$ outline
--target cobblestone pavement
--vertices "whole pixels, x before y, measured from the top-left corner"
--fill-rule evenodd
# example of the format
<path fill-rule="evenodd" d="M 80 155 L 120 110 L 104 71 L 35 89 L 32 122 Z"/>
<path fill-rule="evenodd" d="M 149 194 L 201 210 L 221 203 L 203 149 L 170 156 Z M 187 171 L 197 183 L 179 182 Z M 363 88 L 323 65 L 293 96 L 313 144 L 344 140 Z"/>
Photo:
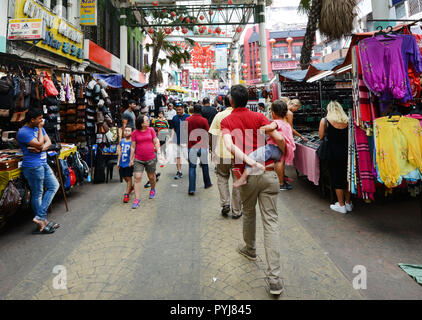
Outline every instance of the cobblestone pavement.
<path fill-rule="evenodd" d="M 140 209 L 132 210 L 131 205 L 121 203 L 124 185 L 115 180 L 108 184 L 82 186 L 70 196 L 70 212 L 65 214 L 63 203 L 57 202 L 51 217 L 62 226 L 52 235 L 31 235 L 29 231 L 32 227 L 28 221 L 29 217 L 12 225 L 9 231 L 0 234 L 0 299 L 237 299 L 276 299 L 268 294 L 264 280 L 266 268 L 261 220 L 257 218 L 257 262 L 251 262 L 236 252 L 237 245 L 242 243 L 242 219 L 236 220 L 221 217 L 215 176 L 211 167 L 213 187 L 206 191 L 199 182 L 197 194 L 191 198 L 187 193 L 187 168 L 184 167 L 185 176 L 180 180 L 173 180 L 174 166 L 160 168 L 162 176 L 157 186 L 157 199 L 147 200 L 148 190 L 144 188 Z M 353 289 L 351 280 L 330 257 L 319 241 L 300 220 L 291 203 L 286 203 L 288 196 L 281 193 L 278 201 L 281 236 L 280 240 L 282 273 L 286 291 L 277 299 L 358 299 L 366 298 L 360 291 Z M 67 289 L 53 289 L 53 281 L 57 275 L 52 272 L 56 265 L 65 266 L 67 275 Z M 200 173 L 197 181 L 203 180 Z"/>

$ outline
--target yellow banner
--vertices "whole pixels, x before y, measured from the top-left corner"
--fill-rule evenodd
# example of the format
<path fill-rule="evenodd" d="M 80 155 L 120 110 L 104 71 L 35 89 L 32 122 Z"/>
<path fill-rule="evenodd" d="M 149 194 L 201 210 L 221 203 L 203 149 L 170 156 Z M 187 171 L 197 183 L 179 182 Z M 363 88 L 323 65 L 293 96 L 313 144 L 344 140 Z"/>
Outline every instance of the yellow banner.
<path fill-rule="evenodd" d="M 92 26 L 96 26 L 97 24 L 97 0 L 80 0 L 80 23 L 81 25 Z"/>
<path fill-rule="evenodd" d="M 83 61 L 83 33 L 50 11 L 50 10 L 33 0 L 16 0 L 15 7 L 15 19 L 24 18 L 43 18 L 46 24 L 45 39 L 38 42 L 36 46 L 43 49 L 80 63 Z"/>

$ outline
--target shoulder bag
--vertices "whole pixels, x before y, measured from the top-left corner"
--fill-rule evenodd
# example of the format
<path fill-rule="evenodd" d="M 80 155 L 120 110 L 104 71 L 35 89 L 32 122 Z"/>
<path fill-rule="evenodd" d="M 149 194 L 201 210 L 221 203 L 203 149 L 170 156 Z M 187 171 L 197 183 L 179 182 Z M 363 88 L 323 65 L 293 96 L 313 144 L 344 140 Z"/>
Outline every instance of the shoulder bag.
<path fill-rule="evenodd" d="M 324 118 L 325 125 L 324 126 L 324 136 L 322 141 L 316 152 L 318 156 L 321 161 L 325 161 L 330 159 L 330 152 L 328 142 L 328 136 L 327 132 L 328 128 L 328 122 L 327 118 Z"/>

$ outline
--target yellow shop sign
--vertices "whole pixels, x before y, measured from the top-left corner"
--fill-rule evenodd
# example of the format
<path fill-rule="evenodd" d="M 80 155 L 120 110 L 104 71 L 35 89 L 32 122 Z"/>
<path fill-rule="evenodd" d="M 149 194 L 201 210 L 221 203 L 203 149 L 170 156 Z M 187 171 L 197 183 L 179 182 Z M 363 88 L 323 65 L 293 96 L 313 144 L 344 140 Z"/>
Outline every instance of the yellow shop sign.
<path fill-rule="evenodd" d="M 97 0 L 80 0 L 80 23 L 81 25 L 92 26 L 96 26 L 97 24 Z"/>
<path fill-rule="evenodd" d="M 15 9 L 15 19 L 24 18 L 33 18 L 42 19 L 45 21 L 46 29 L 44 39 L 38 42 L 36 46 L 43 49 L 80 63 L 83 61 L 83 33 L 62 19 L 40 4 L 33 0 L 16 0 Z"/>

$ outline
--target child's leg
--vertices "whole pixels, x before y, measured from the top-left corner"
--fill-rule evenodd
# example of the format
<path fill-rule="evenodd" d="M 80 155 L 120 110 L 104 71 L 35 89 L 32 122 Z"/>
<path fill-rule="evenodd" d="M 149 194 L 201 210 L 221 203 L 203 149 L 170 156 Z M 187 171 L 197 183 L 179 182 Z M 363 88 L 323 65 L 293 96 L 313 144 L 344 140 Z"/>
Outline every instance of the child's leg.
<path fill-rule="evenodd" d="M 132 177 L 124 177 L 125 182 L 126 180 L 127 185 L 126 190 L 126 194 L 129 194 L 131 190 L 133 184 L 132 181 Z"/>
<path fill-rule="evenodd" d="M 285 154 L 286 148 L 286 143 L 284 138 L 282 134 L 276 130 L 272 130 L 274 131 L 268 133 L 270 137 L 272 137 L 283 154 Z"/>
<path fill-rule="evenodd" d="M 282 161 L 276 162 L 275 166 L 275 170 L 279 180 L 279 184 L 282 185 L 284 184 L 284 176 L 285 162 L 284 160 Z"/>

